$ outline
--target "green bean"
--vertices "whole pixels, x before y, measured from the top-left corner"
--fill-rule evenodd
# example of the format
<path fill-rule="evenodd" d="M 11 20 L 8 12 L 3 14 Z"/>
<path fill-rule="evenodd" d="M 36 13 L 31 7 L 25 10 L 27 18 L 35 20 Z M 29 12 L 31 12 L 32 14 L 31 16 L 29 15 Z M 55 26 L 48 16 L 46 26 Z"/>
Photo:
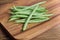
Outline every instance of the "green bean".
<path fill-rule="evenodd" d="M 46 19 L 40 19 L 34 20 L 30 20 L 29 23 L 36 23 L 43 22 L 47 20 L 49 20 L 49 18 L 44 18 Z M 19 20 L 19 19 L 14 21 L 17 23 L 24 23 L 25 21 L 25 19 L 21 19 Z"/>
<path fill-rule="evenodd" d="M 28 17 L 26 21 L 25 20 L 25 24 L 23 26 L 23 31 L 26 30 L 27 25 L 32 16 L 35 12 L 38 7 L 38 4 L 36 7 Z"/>
<path fill-rule="evenodd" d="M 45 15 L 42 14 L 38 15 L 40 14 L 33 16 L 31 17 L 33 18 L 37 18 L 48 17 L 52 15 L 53 14 L 48 15 L 50 14 L 43 14 Z M 11 18 L 27 18 L 29 16 L 25 15 L 12 15 Z"/>
<path fill-rule="evenodd" d="M 41 15 L 36 16 L 38 15 L 34 16 L 36 17 L 49 17 L 53 15 L 54 14 L 45 14 Z"/>
<path fill-rule="evenodd" d="M 32 12 L 29 10 L 27 10 L 25 11 L 14 12 L 9 12 L 12 14 L 30 14 Z"/>
<path fill-rule="evenodd" d="M 15 15 L 13 14 L 20 15 L 29 15 L 31 12 L 26 13 L 28 12 L 23 13 L 25 12 L 14 12 L 16 13 L 11 12 L 11 14 Z M 33 14 L 35 16 L 42 15 L 46 13 L 47 12 L 37 13 L 37 12 Z"/>
<path fill-rule="evenodd" d="M 12 15 L 11 18 L 13 17 L 14 18 L 19 18 L 24 17 L 24 18 L 29 16 L 23 15 Z"/>
<path fill-rule="evenodd" d="M 10 21 L 13 21 L 17 19 L 20 19 L 18 18 L 10 18 L 9 22 Z"/>
<path fill-rule="evenodd" d="M 42 1 L 44 2 L 40 2 L 29 7 L 27 7 L 24 9 L 22 10 L 25 10 L 33 7 L 39 5 L 46 3 L 46 1 Z"/>

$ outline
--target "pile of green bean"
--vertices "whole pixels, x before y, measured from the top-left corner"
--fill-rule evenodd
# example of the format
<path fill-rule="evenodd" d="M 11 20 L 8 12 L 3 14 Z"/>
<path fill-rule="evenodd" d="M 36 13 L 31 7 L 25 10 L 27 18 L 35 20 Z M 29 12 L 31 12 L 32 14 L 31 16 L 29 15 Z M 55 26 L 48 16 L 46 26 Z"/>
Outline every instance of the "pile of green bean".
<path fill-rule="evenodd" d="M 51 14 L 47 14 L 47 10 L 48 11 L 45 7 L 40 6 L 40 4 L 42 4 L 46 2 L 45 0 L 44 2 L 40 2 L 31 6 L 14 6 L 9 10 L 11 10 L 10 14 L 11 14 L 9 22 L 10 21 L 15 21 L 17 23 L 24 23 L 22 30 L 23 30 L 23 31 L 27 29 L 28 22 L 29 23 L 36 23 L 43 22 L 47 20 L 49 20 L 49 16 L 53 15 Z"/>

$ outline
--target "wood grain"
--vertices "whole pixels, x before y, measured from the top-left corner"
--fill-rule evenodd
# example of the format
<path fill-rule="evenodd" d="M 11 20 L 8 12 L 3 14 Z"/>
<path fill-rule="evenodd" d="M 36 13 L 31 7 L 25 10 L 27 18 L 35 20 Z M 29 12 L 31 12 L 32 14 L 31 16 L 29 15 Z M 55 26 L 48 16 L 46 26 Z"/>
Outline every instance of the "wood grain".
<path fill-rule="evenodd" d="M 29 24 L 27 30 L 25 32 L 21 32 L 22 26 L 24 24 L 17 24 L 14 22 L 10 22 L 8 21 L 10 16 L 8 8 L 9 10 L 11 6 L 12 7 L 14 5 L 31 5 L 35 3 L 42 1 L 40 0 L 36 1 L 38 0 L 28 0 L 30 1 L 26 0 L 27 1 L 20 0 L 16 0 L 18 1 L 14 1 L 13 3 L 6 4 L 1 6 L 0 13 L 1 11 L 0 17 L 0 21 L 1 23 L 4 27 L 11 35 L 12 36 L 16 39 L 19 40 L 27 40 L 31 39 L 44 32 L 48 30 L 48 29 L 52 29 L 51 28 L 56 26 L 56 25 L 60 24 L 60 1 L 58 0 L 51 0 L 47 1 L 47 2 L 41 6 L 45 6 L 49 11 L 48 13 L 52 13 L 53 15 L 54 16 L 50 17 L 51 19 L 45 22 L 41 23 Z"/>

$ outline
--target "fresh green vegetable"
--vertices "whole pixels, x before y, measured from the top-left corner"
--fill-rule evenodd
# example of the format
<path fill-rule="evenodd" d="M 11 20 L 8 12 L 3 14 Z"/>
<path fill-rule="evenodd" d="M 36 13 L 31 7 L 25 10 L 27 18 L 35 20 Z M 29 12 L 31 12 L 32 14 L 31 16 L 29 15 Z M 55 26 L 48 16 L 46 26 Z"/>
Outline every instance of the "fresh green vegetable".
<path fill-rule="evenodd" d="M 17 19 L 20 19 L 18 18 L 12 18 L 8 21 L 13 21 Z"/>
<path fill-rule="evenodd" d="M 35 12 L 39 5 L 38 4 L 35 8 L 30 14 L 25 22 L 25 24 L 23 26 L 23 28 L 24 26 L 23 31 L 26 30 L 27 26 L 28 23 L 32 16 Z"/>
<path fill-rule="evenodd" d="M 9 22 L 10 21 L 15 21 L 17 23 L 24 23 L 22 30 L 25 31 L 27 29 L 27 25 L 30 23 L 37 23 L 41 22 L 39 23 L 46 21 L 50 19 L 49 17 L 53 14 L 48 14 L 47 12 L 48 10 L 44 7 L 43 7 L 40 5 L 46 2 L 47 1 L 42 1 L 44 2 L 40 2 L 31 6 L 14 6 L 9 10 L 11 10 L 10 14 L 11 14 Z"/>
<path fill-rule="evenodd" d="M 46 1 L 42 1 L 44 2 L 40 2 L 29 7 L 27 7 L 24 9 L 22 10 L 24 10 L 34 7 L 38 5 L 44 4 Z"/>
<path fill-rule="evenodd" d="M 29 23 L 36 23 L 43 22 L 47 20 L 49 20 L 49 18 L 42 18 L 44 19 L 40 19 L 30 20 Z M 14 21 L 17 23 L 25 23 L 25 19 L 21 19 L 23 20 L 19 19 Z"/>

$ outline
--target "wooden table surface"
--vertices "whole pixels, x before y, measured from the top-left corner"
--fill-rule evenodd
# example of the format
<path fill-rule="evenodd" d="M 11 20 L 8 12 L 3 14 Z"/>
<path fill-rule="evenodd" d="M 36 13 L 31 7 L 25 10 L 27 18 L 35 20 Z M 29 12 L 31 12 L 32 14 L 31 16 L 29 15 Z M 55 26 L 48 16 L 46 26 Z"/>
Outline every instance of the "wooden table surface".
<path fill-rule="evenodd" d="M 44 32 L 43 34 L 39 35 L 31 40 L 60 40 L 60 25 L 57 26 L 53 28 L 48 31 Z M 0 28 L 0 40 L 8 40 L 9 37 L 6 37 L 6 34 L 3 34 L 2 30 Z M 10 40 L 11 40 L 11 39 L 10 38 Z"/>
<path fill-rule="evenodd" d="M 40 40 L 41 39 L 41 40 L 45 40 L 45 39 L 48 40 L 49 39 L 49 40 L 52 40 L 55 39 L 56 40 L 59 39 L 58 37 L 59 37 L 59 34 L 58 33 L 59 33 L 59 29 L 58 29 L 60 25 L 59 22 L 60 23 L 59 19 L 60 20 L 60 10 L 59 9 L 60 9 L 60 1 L 59 0 L 51 0 L 50 3 L 47 4 L 46 7 L 51 8 L 49 10 L 53 10 L 51 11 L 53 14 L 59 14 L 58 16 L 56 16 L 56 17 L 54 16 L 56 18 L 52 19 L 53 21 L 50 22 L 47 22 L 47 24 L 45 24 L 45 26 L 47 25 L 47 27 L 44 27 L 44 24 L 42 25 L 42 28 L 44 29 L 44 28 L 48 28 L 48 29 L 53 28 L 51 26 L 53 26 L 54 24 L 55 28 L 54 29 L 52 29 L 52 31 L 50 30 L 50 32 L 49 31 L 40 35 L 39 35 L 38 36 L 33 38 L 33 39 L 30 40 Z M 0 6 L 0 12 L 2 12 L 0 13 L 1 16 L 1 13 L 5 12 L 5 11 L 9 11 L 7 9 L 10 8 L 11 5 L 10 4 L 2 5 L 2 6 Z M 3 26 L 5 26 L 7 30 L 8 29 L 7 27 L 9 27 L 9 26 L 6 27 L 5 23 L 6 21 L 5 21 L 4 15 L 2 14 L 3 15 L 3 20 L 0 20 L 1 23 L 4 24 Z M 19 39 L 20 35 L 14 36 L 12 33 L 14 33 L 14 31 L 11 33 L 14 37 Z M 22 1 L 24 4 L 20 4 L 20 5 L 24 5 L 25 3 L 26 5 L 31 5 L 33 2 L 31 4 L 28 2 L 29 4 L 26 4 L 26 2 Z M 5 15 L 6 18 L 9 17 L 8 14 Z M 30 38 L 32 37 L 32 35 L 31 36 L 27 36 L 27 38 L 29 37 Z M 19 2 L 16 3 L 14 3 L 19 5 Z M 2 19 L 2 17 L 0 16 L 0 19 Z M 39 33 L 38 34 L 40 33 L 40 31 L 38 31 Z M 36 29 L 35 31 L 38 30 Z M 1 33 L 1 35 L 3 34 Z M 51 37 L 50 35 L 52 35 Z M 55 24 L 56 24 L 56 27 Z M 36 27 L 39 28 L 39 27 Z M 8 31 L 11 32 L 8 30 Z M 30 32 L 29 32 L 28 35 Z M 5 9 L 3 10 L 3 9 Z M 52 23 L 53 22 L 53 24 Z M 49 23 L 51 23 L 49 24 Z M 51 25 L 49 26 L 49 25 Z M 20 26 L 19 27 L 20 28 Z M 40 0 L 39 0 L 40 1 Z M 36 1 L 35 1 L 36 2 Z M 54 4 L 53 4 L 54 3 Z M 9 5 L 9 6 L 8 6 Z M 50 5 L 50 6 L 49 6 Z M 51 5 L 52 5 L 52 6 Z M 51 7 L 50 7 L 51 6 Z M 6 7 L 6 8 L 5 8 Z M 51 7 L 52 7 L 52 8 Z M 1 10 L 2 10 L 2 11 Z M 7 16 L 6 16 L 7 15 Z M 41 26 L 41 25 L 40 25 Z M 44 27 L 44 28 L 43 28 Z M 58 28 L 57 27 L 58 27 Z M 39 29 L 40 30 L 40 29 Z M 45 29 L 46 30 L 46 29 Z M 18 30 L 17 30 L 18 31 Z M 20 32 L 20 31 L 19 31 Z M 26 36 L 26 35 L 25 35 Z M 22 36 L 23 37 L 23 36 Z M 5 39 L 4 40 L 5 40 Z"/>

